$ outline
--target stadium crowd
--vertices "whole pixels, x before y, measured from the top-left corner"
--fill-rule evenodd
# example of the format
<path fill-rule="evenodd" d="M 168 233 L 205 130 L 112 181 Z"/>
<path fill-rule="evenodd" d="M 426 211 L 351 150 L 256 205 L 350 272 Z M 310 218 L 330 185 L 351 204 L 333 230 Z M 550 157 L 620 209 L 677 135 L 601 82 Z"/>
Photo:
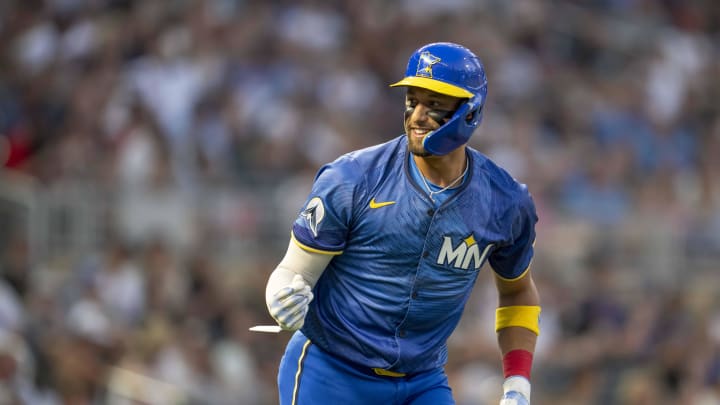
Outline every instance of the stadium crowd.
<path fill-rule="evenodd" d="M 441 40 L 459 42 L 480 54 L 489 74 L 489 97 L 483 124 L 470 142 L 530 187 L 540 214 L 533 271 L 541 293 L 543 312 L 533 377 L 533 404 L 720 404 L 720 6 L 714 1 L 572 0 L 316 1 L 200 0 L 5 0 L 0 7 L 0 404 L 274 404 L 278 360 L 289 335 L 252 334 L 247 327 L 271 322 L 262 298 L 265 282 L 283 252 L 292 221 L 319 166 L 345 152 L 393 138 L 402 132 L 403 92 L 386 87 L 403 73 L 406 55 L 421 44 Z M 492 324 L 496 298 L 484 270 L 460 326 L 451 340 L 448 371 L 458 404 L 497 404 L 502 377 Z"/>

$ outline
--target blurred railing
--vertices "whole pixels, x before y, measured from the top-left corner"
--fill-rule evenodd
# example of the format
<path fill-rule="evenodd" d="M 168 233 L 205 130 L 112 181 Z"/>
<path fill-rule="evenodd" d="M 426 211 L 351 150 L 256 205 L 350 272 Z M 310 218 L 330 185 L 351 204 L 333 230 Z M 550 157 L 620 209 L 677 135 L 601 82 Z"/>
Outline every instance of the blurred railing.
<path fill-rule="evenodd" d="M 254 260 L 277 259 L 287 243 L 290 226 L 309 189 L 310 178 L 290 179 L 283 184 L 248 177 L 246 183 L 227 187 L 212 186 L 190 191 L 175 187 L 123 190 L 113 186 L 74 182 L 61 182 L 46 186 L 26 176 L 5 172 L 0 174 L 0 253 L 15 238 L 22 238 L 29 248 L 31 263 L 37 263 L 60 257 L 74 259 L 101 248 L 110 239 L 119 240 L 137 246 L 157 238 L 179 250 L 203 249 L 227 260 Z M 712 248 L 699 251 L 691 247 L 697 232 L 688 225 L 681 226 L 654 216 L 638 213 L 619 225 L 601 227 L 577 218 L 566 218 L 544 221 L 542 217 L 539 225 L 537 250 L 540 264 L 545 263 L 545 271 L 572 280 L 579 265 L 591 254 L 606 254 L 614 265 L 638 269 L 637 277 L 646 277 L 662 283 L 672 283 L 691 272 L 718 270 L 720 259 Z"/>
<path fill-rule="evenodd" d="M 222 255 L 249 258 L 275 253 L 286 245 L 292 220 L 304 197 L 289 192 L 281 193 L 277 186 L 258 186 L 255 181 L 249 181 L 247 186 L 229 187 L 211 187 L 190 192 L 176 187 L 124 190 L 110 186 L 71 181 L 43 185 L 30 177 L 9 172 L 0 172 L 0 253 L 18 238 L 28 245 L 32 263 L 36 263 L 61 257 L 73 259 L 100 249 L 111 239 L 137 246 L 153 239 L 161 239 L 176 249 L 195 248 L 210 249 Z"/>

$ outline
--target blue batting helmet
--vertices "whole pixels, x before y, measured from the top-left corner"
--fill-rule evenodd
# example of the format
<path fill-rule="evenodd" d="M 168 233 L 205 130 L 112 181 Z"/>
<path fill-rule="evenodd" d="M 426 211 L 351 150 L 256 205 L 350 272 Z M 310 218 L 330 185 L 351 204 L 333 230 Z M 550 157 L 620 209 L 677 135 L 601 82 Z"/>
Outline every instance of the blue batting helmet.
<path fill-rule="evenodd" d="M 449 120 L 427 136 L 423 142 L 424 148 L 430 153 L 436 155 L 444 155 L 466 143 L 482 120 L 482 110 L 487 94 L 487 80 L 484 68 L 479 58 L 468 49 L 458 44 L 446 42 L 439 42 L 426 45 L 416 50 L 409 59 L 404 78 L 390 86 L 407 86 L 423 88 L 437 93 L 466 99 L 454 113 Z"/>

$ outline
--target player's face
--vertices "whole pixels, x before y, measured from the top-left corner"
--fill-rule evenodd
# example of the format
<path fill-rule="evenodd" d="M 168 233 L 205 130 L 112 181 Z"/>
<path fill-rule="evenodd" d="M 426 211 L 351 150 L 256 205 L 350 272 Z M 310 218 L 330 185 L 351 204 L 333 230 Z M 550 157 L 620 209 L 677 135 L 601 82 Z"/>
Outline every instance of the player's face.
<path fill-rule="evenodd" d="M 404 123 L 405 131 L 408 137 L 408 143 L 409 151 L 414 154 L 420 156 L 427 156 L 431 155 L 423 148 L 423 140 L 430 132 L 438 128 L 450 118 L 455 109 L 459 106 L 461 99 L 454 97 L 441 94 L 420 88 L 409 87 L 406 95 L 406 99 L 405 103 L 406 107 Z"/>

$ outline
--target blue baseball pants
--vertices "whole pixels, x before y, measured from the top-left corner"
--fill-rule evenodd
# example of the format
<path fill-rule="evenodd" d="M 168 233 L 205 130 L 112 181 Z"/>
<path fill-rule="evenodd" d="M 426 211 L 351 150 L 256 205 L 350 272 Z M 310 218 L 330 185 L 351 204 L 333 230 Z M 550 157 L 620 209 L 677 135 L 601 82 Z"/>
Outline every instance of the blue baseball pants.
<path fill-rule="evenodd" d="M 378 375 L 373 369 L 349 363 L 333 356 L 313 344 L 298 330 L 288 343 L 280 364 L 278 378 L 280 405 L 380 405 L 455 405 L 448 382 L 447 376 L 442 368 L 401 376 Z"/>

